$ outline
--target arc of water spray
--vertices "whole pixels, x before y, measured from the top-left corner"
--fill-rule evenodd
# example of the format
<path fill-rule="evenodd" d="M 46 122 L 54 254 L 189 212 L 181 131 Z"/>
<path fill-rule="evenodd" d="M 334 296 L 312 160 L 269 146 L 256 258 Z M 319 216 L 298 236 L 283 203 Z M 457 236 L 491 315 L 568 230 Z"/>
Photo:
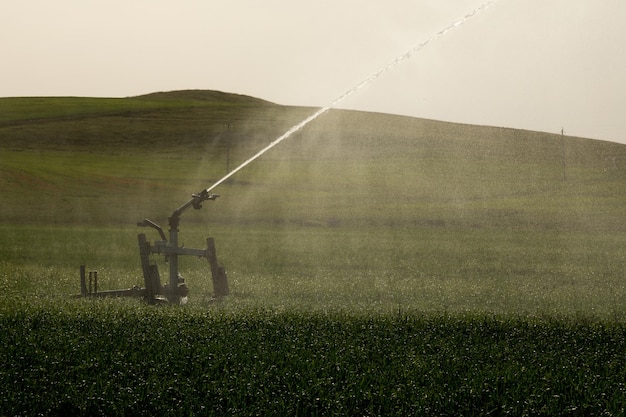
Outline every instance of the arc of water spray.
<path fill-rule="evenodd" d="M 473 17 L 495 4 L 499 0 L 492 0 L 482 5 L 454 22 L 403 54 L 397 57 L 387 65 L 353 87 L 341 95 L 330 104 L 321 108 L 299 123 L 292 127 L 282 135 L 242 163 L 237 167 L 215 183 L 210 187 L 206 189 L 206 192 L 210 192 L 229 178 L 275 146 L 295 133 L 354 93 L 378 78 L 385 73 L 403 61 L 408 59 L 432 42 L 445 35 L 450 31 L 460 26 Z"/>

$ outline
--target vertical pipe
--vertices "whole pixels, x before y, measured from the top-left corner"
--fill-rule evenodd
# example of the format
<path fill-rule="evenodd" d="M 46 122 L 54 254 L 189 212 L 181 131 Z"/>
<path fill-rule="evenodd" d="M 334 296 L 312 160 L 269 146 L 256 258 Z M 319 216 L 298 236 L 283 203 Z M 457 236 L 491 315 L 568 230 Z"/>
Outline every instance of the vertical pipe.
<path fill-rule="evenodd" d="M 169 265 L 170 269 L 169 274 L 169 289 L 167 297 L 169 301 L 176 304 L 180 304 L 180 299 L 178 291 L 178 255 L 174 253 L 169 255 Z M 170 227 L 170 238 L 169 245 L 173 248 L 178 248 L 178 229 L 175 227 Z"/>
<path fill-rule="evenodd" d="M 94 271 L 94 293 L 97 293 L 98 291 L 98 272 L 96 271 Z"/>
<path fill-rule="evenodd" d="M 93 272 L 91 271 L 89 271 L 89 282 L 88 293 L 91 294 L 92 292 L 92 284 Z"/>
<path fill-rule="evenodd" d="M 561 132 L 561 151 L 562 171 L 562 177 L 563 181 L 567 181 L 566 155 L 565 142 L 564 134 L 564 130 L 562 127 Z"/>

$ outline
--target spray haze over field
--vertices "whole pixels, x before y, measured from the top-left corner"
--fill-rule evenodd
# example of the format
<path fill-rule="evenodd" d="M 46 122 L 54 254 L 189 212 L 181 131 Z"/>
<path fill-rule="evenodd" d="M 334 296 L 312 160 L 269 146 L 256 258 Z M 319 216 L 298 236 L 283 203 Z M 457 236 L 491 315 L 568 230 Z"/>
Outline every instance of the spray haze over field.
<path fill-rule="evenodd" d="M 4 92 L 61 92 L 179 90 L 122 98 L 54 97 L 0 98 L 0 357 L 1 415 L 625 415 L 626 269 L 626 145 L 576 136 L 621 141 L 622 69 L 620 12 L 626 10 L 617 0 L 598 3 L 556 0 L 530 6 L 524 3 L 473 0 L 466 3 L 470 12 L 447 26 L 438 26 L 456 7 L 449 1 L 311 4 L 265 2 L 152 2 L 149 8 L 113 0 L 101 5 L 8 6 L 1 29 L 12 41 L 2 47 L 8 82 Z M 79 284 L 79 264 L 89 269 L 89 287 L 126 294 L 151 291 L 156 266 L 162 279 L 177 287 L 183 274 L 191 300 L 182 307 L 166 288 L 170 306 L 159 308 L 143 299 L 86 297 L 86 283 Z M 282 106 L 266 100 L 319 105 L 316 97 L 332 97 L 337 86 L 344 92 L 324 107 Z M 190 85 L 205 86 L 206 81 L 260 98 L 209 90 L 182 90 Z M 145 255 L 152 244 L 166 252 L 204 253 L 208 257 Z M 161 237 L 144 218 L 173 229 L 165 246 Z M 197 248 L 212 247 L 214 237 L 219 261 Z M 479 123 L 551 131 L 545 132 L 475 125 Z M 490 25 L 464 24 L 480 14 Z M 211 281 L 225 279 L 225 266 L 230 293 Z M 380 69 L 361 79 L 364 66 Z"/>
<path fill-rule="evenodd" d="M 146 217 L 166 228 L 168 216 L 194 193 L 203 190 L 317 110 L 281 106 L 256 98 L 196 89 L 121 99 L 67 98 L 0 99 L 0 289 L 0 351 L 7 365 L 0 369 L 0 415 L 426 415 L 621 415 L 624 410 L 625 285 L 626 145 L 546 133 L 448 123 L 382 114 L 330 109 L 215 188 L 221 197 L 181 216 L 179 243 L 188 248 L 203 248 L 207 237 L 214 237 L 219 261 L 226 267 L 231 295 L 215 304 L 209 268 L 205 259 L 179 258 L 179 269 L 191 291 L 185 307 L 158 308 L 133 299 L 69 299 L 80 291 L 79 264 L 99 272 L 98 290 L 120 289 L 143 284 L 136 234 L 146 232 L 149 241 L 160 239 L 155 231 L 136 227 L 136 222 Z M 151 256 L 163 276 L 168 267 L 161 257 Z"/>
<path fill-rule="evenodd" d="M 353 302 L 389 309 L 399 305 L 422 309 L 506 309 L 514 298 L 519 311 L 597 311 L 620 313 L 625 290 L 622 283 L 624 258 L 617 248 L 624 238 L 625 149 L 623 145 L 556 134 L 456 124 L 382 114 L 329 110 L 213 190 L 222 197 L 182 216 L 181 237 L 188 247 L 201 246 L 205 236 L 214 234 L 233 283 L 233 299 L 284 304 L 342 307 Z M 166 227 L 168 216 L 193 193 L 205 189 L 284 132 L 314 113 L 315 109 L 280 106 L 254 98 L 211 91 L 183 91 L 120 99 L 61 98 L 1 99 L 0 104 L 6 110 L 1 127 L 5 204 L 0 208 L 6 228 L 41 226 L 114 228 L 117 232 L 96 234 L 89 245 L 109 241 L 118 257 L 86 252 L 85 242 L 65 242 L 68 252 L 75 243 L 83 254 L 51 253 L 42 259 L 28 237 L 17 238 L 37 262 L 48 269 L 62 260 L 63 268 L 53 275 L 65 284 L 52 293 L 70 292 L 74 287 L 72 275 L 83 258 L 122 272 L 113 287 L 136 284 L 135 222 L 147 217 Z M 209 293 L 205 267 L 185 259 L 184 271 L 196 279 L 200 292 Z"/>

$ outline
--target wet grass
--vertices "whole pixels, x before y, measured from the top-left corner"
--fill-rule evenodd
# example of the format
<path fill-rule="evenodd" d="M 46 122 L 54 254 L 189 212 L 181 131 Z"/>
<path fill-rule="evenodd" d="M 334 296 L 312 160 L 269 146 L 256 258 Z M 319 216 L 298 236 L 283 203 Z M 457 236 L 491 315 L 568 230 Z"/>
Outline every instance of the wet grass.
<path fill-rule="evenodd" d="M 585 317 L 593 319 L 622 321 L 625 317 L 626 287 L 623 281 L 626 259 L 622 251 L 625 236 L 608 236 L 603 232 L 540 233 L 430 227 L 395 230 L 384 228 L 353 229 L 312 226 L 255 227 L 230 225 L 182 231 L 180 237 L 186 247 L 204 248 L 207 237 L 215 237 L 219 261 L 226 267 L 232 291 L 227 303 L 235 308 L 303 309 L 310 311 L 366 311 L 371 313 L 416 312 L 518 314 Z M 136 235 L 147 231 L 148 240 L 159 239 L 155 232 L 141 228 L 5 226 L 0 228 L 2 235 L 0 273 L 1 300 L 34 297 L 60 299 L 79 292 L 79 265 L 98 271 L 100 290 L 128 288 L 134 285 L 143 286 Z M 191 288 L 191 304 L 203 305 L 213 295 L 208 262 L 190 257 L 180 259 L 180 270 Z M 165 283 L 169 265 L 160 257 L 153 256 Z"/>
<path fill-rule="evenodd" d="M 626 338 L 623 242 L 607 239 L 604 233 L 535 234 L 437 228 L 408 230 L 327 228 L 318 226 L 284 227 L 235 227 L 231 225 L 184 233 L 188 247 L 201 247 L 205 236 L 215 236 L 220 260 L 227 268 L 232 294 L 220 303 L 212 303 L 208 264 L 200 259 L 182 259 L 181 272 L 192 289 L 187 306 L 156 308 L 135 300 L 70 300 L 67 295 L 79 293 L 78 264 L 99 270 L 100 289 L 126 288 L 141 283 L 134 229 L 105 227 L 30 226 L 2 227 L 2 235 L 12 240 L 0 248 L 10 258 L 0 265 L 0 332 L 0 351 L 5 360 L 0 375 L 3 392 L 0 414 L 19 415 L 380 415 L 620 415 L 624 413 L 626 362 L 623 356 Z"/>
<path fill-rule="evenodd" d="M 122 302 L 42 305 L 30 310 L 4 308 L 0 320 L 3 331 L 1 346 L 7 360 L 0 373 L 4 388 L 0 411 L 13 415 L 260 415 L 575 415 L 621 415 L 624 411 L 626 364 L 623 359 L 626 330 L 625 325 L 566 322 L 551 319 L 503 318 L 479 315 L 425 315 L 365 316 L 350 314 L 323 314 L 297 311 L 277 312 L 270 309 L 232 312 L 218 310 L 158 309 Z"/>
<path fill-rule="evenodd" d="M 225 174 L 227 153 L 232 168 L 309 113 L 307 109 L 291 109 L 248 98 L 209 92 L 185 92 L 128 99 L 0 99 L 0 192 L 0 299 L 1 415 L 624 415 L 626 292 L 625 284 L 626 146 L 541 133 L 459 125 L 391 116 L 331 111 L 215 191 L 223 196 L 183 215 L 180 238 L 186 247 L 204 247 L 206 237 L 214 236 L 219 258 L 228 273 L 231 295 L 220 303 L 213 303 L 209 268 L 205 260 L 183 258 L 179 269 L 191 288 L 189 304 L 181 308 L 155 308 L 134 300 L 68 300 L 79 291 L 79 264 L 98 271 L 100 290 L 142 285 L 136 236 L 140 231 L 157 240 L 156 232 L 134 226 L 146 216 L 167 228 L 167 217 L 177 206 Z M 163 277 L 168 265 L 154 257 Z"/>

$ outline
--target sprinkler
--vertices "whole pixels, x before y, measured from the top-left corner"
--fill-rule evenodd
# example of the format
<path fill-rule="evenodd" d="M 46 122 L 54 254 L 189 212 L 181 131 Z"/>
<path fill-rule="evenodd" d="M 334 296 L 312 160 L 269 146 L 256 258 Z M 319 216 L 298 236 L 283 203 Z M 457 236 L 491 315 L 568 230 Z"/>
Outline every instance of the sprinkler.
<path fill-rule="evenodd" d="M 181 215 L 189 208 L 200 209 L 204 201 L 215 200 L 220 196 L 216 194 L 209 194 L 208 190 L 204 190 L 196 194 L 192 194 L 192 198 L 174 211 L 168 220 L 169 224 L 169 241 L 160 226 L 147 218 L 137 223 L 138 227 L 149 227 L 157 230 L 161 239 L 151 243 L 147 241 L 146 235 L 142 233 L 138 235 L 138 240 L 141 264 L 145 284 L 145 288 L 135 287 L 127 290 L 97 291 L 97 272 L 89 271 L 89 287 L 87 287 L 85 267 L 81 265 L 81 297 L 143 297 L 151 304 L 166 300 L 173 304 L 180 304 L 185 302 L 189 291 L 183 278 L 178 271 L 178 257 L 182 255 L 189 255 L 206 258 L 210 264 L 214 293 L 214 298 L 219 299 L 227 295 L 229 291 L 225 269 L 218 264 L 213 238 L 207 238 L 207 249 L 186 248 L 178 245 L 178 235 Z M 150 262 L 151 254 L 162 254 L 169 265 L 169 282 L 162 287 L 157 265 Z M 92 291 L 92 278 L 95 279 L 94 291 Z"/>
<path fill-rule="evenodd" d="M 329 105 L 319 109 L 266 146 L 215 183 L 210 187 L 196 194 L 192 194 L 192 199 L 175 210 L 169 218 L 170 238 L 168 242 L 162 228 L 148 219 L 139 222 L 138 226 L 155 228 L 159 233 L 161 240 L 150 244 L 146 239 L 144 234 L 138 235 L 141 260 L 146 289 L 134 288 L 127 290 L 121 290 L 124 294 L 129 292 L 134 294 L 139 292 L 151 302 L 155 302 L 158 295 L 164 295 L 171 303 L 181 303 L 181 298 L 185 298 L 188 291 L 183 279 L 178 272 L 178 255 L 194 255 L 200 257 L 206 257 L 210 263 L 215 297 L 219 298 L 229 293 L 226 275 L 224 269 L 218 266 L 213 239 L 208 237 L 206 250 L 184 248 L 178 246 L 178 229 L 181 214 L 190 207 L 200 209 L 204 201 L 217 199 L 218 195 L 208 193 L 265 153 L 309 124 L 354 93 L 377 79 L 403 61 L 407 60 L 431 43 L 495 4 L 499 0 L 490 0 L 438 32 L 423 42 L 399 56 L 366 79 L 345 92 Z M 169 283 L 162 287 L 156 265 L 150 265 L 150 254 L 164 254 L 166 259 L 170 264 Z M 84 268 L 81 266 L 81 291 L 83 296 L 91 296 L 103 294 L 96 291 L 92 292 L 87 292 L 86 288 Z M 121 291 L 112 291 L 117 295 Z M 97 283 L 97 273 L 95 279 Z"/>

